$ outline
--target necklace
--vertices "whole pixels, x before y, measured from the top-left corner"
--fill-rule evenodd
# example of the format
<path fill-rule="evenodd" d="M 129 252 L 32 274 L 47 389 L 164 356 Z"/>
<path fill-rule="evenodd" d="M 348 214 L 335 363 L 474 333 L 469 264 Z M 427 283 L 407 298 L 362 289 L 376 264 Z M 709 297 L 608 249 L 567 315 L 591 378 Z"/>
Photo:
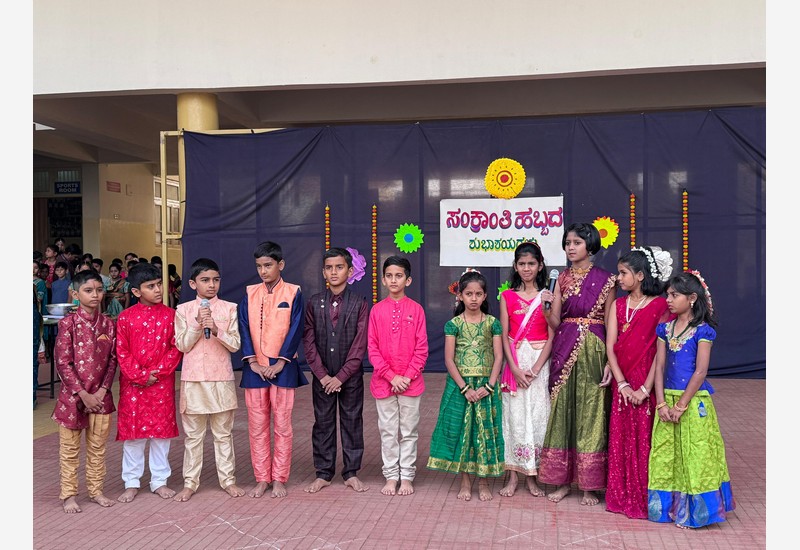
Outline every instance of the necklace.
<path fill-rule="evenodd" d="M 683 343 L 681 339 L 684 335 L 692 327 L 688 322 L 685 328 L 676 336 L 674 336 L 675 326 L 678 324 L 676 319 L 672 324 L 669 341 L 668 340 L 669 349 L 675 352 L 679 351 L 682 347 Z"/>
<path fill-rule="evenodd" d="M 462 312 L 461 316 L 467 327 L 469 327 L 469 331 L 465 330 L 465 335 L 469 341 L 471 337 L 470 344 L 473 347 L 477 347 L 479 343 L 479 334 L 480 330 L 479 325 L 484 321 L 484 316 L 482 311 L 478 320 L 474 322 L 467 320 L 466 312 Z M 467 332 L 475 332 L 472 334 L 468 336 Z"/>
<path fill-rule="evenodd" d="M 626 299 L 626 306 L 625 315 L 626 321 L 623 325 L 622 332 L 626 332 L 637 311 L 638 311 L 647 300 L 647 296 L 643 297 L 631 312 L 630 305 L 630 294 Z"/>

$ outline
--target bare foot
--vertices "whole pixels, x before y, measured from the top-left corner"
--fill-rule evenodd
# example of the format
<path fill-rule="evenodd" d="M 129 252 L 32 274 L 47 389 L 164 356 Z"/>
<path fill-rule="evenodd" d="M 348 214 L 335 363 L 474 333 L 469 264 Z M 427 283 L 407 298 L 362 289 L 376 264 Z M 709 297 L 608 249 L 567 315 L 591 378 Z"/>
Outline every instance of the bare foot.
<path fill-rule="evenodd" d="M 581 501 L 581 505 L 593 506 L 599 503 L 599 499 L 596 494 L 590 491 L 584 491 L 583 497 Z"/>
<path fill-rule="evenodd" d="M 259 498 L 263 496 L 270 484 L 266 482 L 258 482 L 256 486 L 247 493 L 248 496 L 252 498 Z"/>
<path fill-rule="evenodd" d="M 401 480 L 400 485 L 398 491 L 398 495 L 409 495 L 414 493 L 413 485 L 411 480 Z"/>
<path fill-rule="evenodd" d="M 277 480 L 274 480 L 271 495 L 272 498 L 278 498 L 285 497 L 288 493 L 287 488 L 286 490 L 285 484 Z"/>
<path fill-rule="evenodd" d="M 535 497 L 540 497 L 545 496 L 545 492 L 538 485 L 534 476 L 528 476 L 526 480 L 527 486 L 530 493 Z"/>
<path fill-rule="evenodd" d="M 228 495 L 234 498 L 239 497 L 245 495 L 245 491 L 234 483 L 224 488 L 224 489 Z"/>
<path fill-rule="evenodd" d="M 315 493 L 321 490 L 321 489 L 330 485 L 330 481 L 321 478 L 317 478 L 303 490 L 308 493 Z"/>
<path fill-rule="evenodd" d="M 512 497 L 515 493 L 517 487 L 518 481 L 518 477 L 516 472 L 512 470 L 509 474 L 509 478 L 507 483 L 499 492 L 500 496 Z"/>
<path fill-rule="evenodd" d="M 127 488 L 116 500 L 123 503 L 128 503 L 133 501 L 137 494 L 139 489 L 137 488 Z"/>
<path fill-rule="evenodd" d="M 479 497 L 481 501 L 487 501 L 493 499 L 492 493 L 489 486 L 488 480 L 484 478 L 480 478 L 478 483 L 479 487 Z"/>
<path fill-rule="evenodd" d="M 457 498 L 461 500 L 467 501 L 471 500 L 471 495 L 472 481 L 468 475 L 462 474 L 461 480 L 461 484 L 459 492 Z"/>
<path fill-rule="evenodd" d="M 349 487 L 353 489 L 354 491 L 359 492 L 365 492 L 369 490 L 369 486 L 365 485 L 357 476 L 353 476 L 344 481 L 344 485 Z"/>
<path fill-rule="evenodd" d="M 94 497 L 90 497 L 90 500 L 98 504 L 103 507 L 111 507 L 117 503 L 107 497 L 102 493 L 100 493 Z"/>
<path fill-rule="evenodd" d="M 63 506 L 64 512 L 68 514 L 81 513 L 82 511 L 78 504 L 75 495 L 63 500 Z"/>
<path fill-rule="evenodd" d="M 397 486 L 397 480 L 386 480 L 385 486 L 381 489 L 381 493 L 388 496 L 392 496 L 396 494 Z"/>
<path fill-rule="evenodd" d="M 173 500 L 177 502 L 185 502 L 189 501 L 192 496 L 194 495 L 195 491 L 185 486 L 182 490 L 175 495 Z"/>
<path fill-rule="evenodd" d="M 175 491 L 171 489 L 167 485 L 163 485 L 152 491 L 163 499 L 169 499 L 174 497 L 176 493 Z"/>
<path fill-rule="evenodd" d="M 552 502 L 556 503 L 560 502 L 563 498 L 569 494 L 570 490 L 570 485 L 563 485 L 554 492 L 547 495 L 548 500 Z"/>

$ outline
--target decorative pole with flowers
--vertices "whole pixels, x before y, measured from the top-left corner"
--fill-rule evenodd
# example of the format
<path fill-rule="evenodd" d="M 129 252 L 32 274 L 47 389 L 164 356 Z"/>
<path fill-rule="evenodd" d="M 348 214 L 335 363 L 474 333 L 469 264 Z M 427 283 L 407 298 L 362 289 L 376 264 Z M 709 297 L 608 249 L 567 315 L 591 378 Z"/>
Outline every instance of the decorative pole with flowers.
<path fill-rule="evenodd" d="M 330 249 L 330 207 L 326 202 L 325 213 L 325 249 L 326 251 Z"/>
<path fill-rule="evenodd" d="M 371 228 L 372 260 L 372 296 L 373 304 L 377 303 L 378 299 L 377 272 L 377 207 L 374 203 L 372 206 L 372 224 Z"/>
<path fill-rule="evenodd" d="M 688 192 L 684 189 L 682 193 L 682 242 L 683 270 L 688 272 L 689 268 L 688 249 L 689 236 L 688 221 Z"/>
<path fill-rule="evenodd" d="M 632 192 L 629 197 L 630 219 L 630 243 L 631 249 L 636 248 L 636 197 Z"/>

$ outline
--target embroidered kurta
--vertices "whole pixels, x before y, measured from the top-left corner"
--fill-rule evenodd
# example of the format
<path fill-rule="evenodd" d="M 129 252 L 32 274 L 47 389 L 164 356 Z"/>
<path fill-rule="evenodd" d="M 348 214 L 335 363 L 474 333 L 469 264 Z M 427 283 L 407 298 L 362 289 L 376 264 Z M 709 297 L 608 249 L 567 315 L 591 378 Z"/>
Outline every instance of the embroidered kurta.
<path fill-rule="evenodd" d="M 369 388 L 376 399 L 383 399 L 393 395 L 391 380 L 398 374 L 412 379 L 409 388 L 401 395 L 408 396 L 419 396 L 425 391 L 424 380 L 421 375 L 428 357 L 428 344 L 425 313 L 421 305 L 405 296 L 397 301 L 388 297 L 374 305 L 370 313 L 368 329 L 368 353 L 370 362 L 373 366 L 373 374 Z"/>
<path fill-rule="evenodd" d="M 172 438 L 178 435 L 175 406 L 175 373 L 183 354 L 176 346 L 174 324 L 175 310 L 163 304 L 149 306 L 138 303 L 120 313 L 117 322 L 117 356 L 120 372 L 120 394 L 117 423 L 117 440 L 124 440 L 148 438 Z M 150 386 L 144 386 L 153 370 L 158 381 Z"/>
<path fill-rule="evenodd" d="M 59 321 L 54 351 L 56 366 L 61 382 L 61 387 L 52 417 L 60 425 L 70 429 L 81 430 L 89 427 L 89 413 L 85 409 L 82 399 L 77 395 L 82 389 L 93 394 L 103 386 L 107 391 L 103 400 L 103 408 L 98 414 L 109 414 L 115 411 L 111 388 L 117 368 L 117 362 L 115 346 L 115 324 L 104 315 L 97 312 L 89 316 L 79 307 L 76 312 L 69 314 Z"/>

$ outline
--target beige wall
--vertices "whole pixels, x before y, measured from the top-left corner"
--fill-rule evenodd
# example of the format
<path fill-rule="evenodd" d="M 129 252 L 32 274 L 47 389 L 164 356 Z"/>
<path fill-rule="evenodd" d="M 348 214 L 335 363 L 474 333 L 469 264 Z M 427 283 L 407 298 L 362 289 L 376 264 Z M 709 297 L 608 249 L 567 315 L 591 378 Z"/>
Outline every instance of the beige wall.
<path fill-rule="evenodd" d="M 157 171 L 155 166 L 147 164 L 101 164 L 99 168 L 98 184 L 99 194 L 98 230 L 100 237 L 100 254 L 107 264 L 115 257 L 123 258 L 126 253 L 131 251 L 149 259 L 154 255 L 163 256 L 161 246 L 155 244 L 155 233 L 153 179 Z M 181 262 L 181 248 L 169 247 L 168 258 L 164 258 L 165 264 L 173 263 L 180 268 Z M 122 192 L 112 192 L 107 189 L 107 181 L 119 183 Z M 84 231 L 88 233 L 84 220 Z"/>
<path fill-rule="evenodd" d="M 156 255 L 161 256 L 165 263 L 174 263 L 180 270 L 182 259 L 181 249 L 177 244 L 168 249 L 168 257 L 164 259 L 161 246 L 155 244 L 155 233 L 153 180 L 156 168 L 153 164 L 86 164 L 81 167 L 83 220 L 82 249 L 104 259 L 104 273 L 113 258 L 118 257 L 123 259 L 126 252 L 134 252 L 148 259 Z M 121 192 L 108 191 L 107 185 L 108 181 L 120 183 Z M 53 195 L 35 194 L 33 198 L 46 198 Z"/>
<path fill-rule="evenodd" d="M 481 0 L 410 0 L 398 3 L 351 0 L 324 2 L 273 0 L 244 0 L 232 3 L 209 0 L 141 0 L 122 4 L 98 0 L 36 0 L 33 4 L 33 95 L 101 91 L 208 89 L 227 90 L 244 87 L 310 87 L 334 84 L 361 84 L 531 78 L 584 73 L 618 74 L 766 63 L 766 0 L 676 0 L 669 2 L 650 0 L 587 1 L 509 0 L 500 3 Z"/>

